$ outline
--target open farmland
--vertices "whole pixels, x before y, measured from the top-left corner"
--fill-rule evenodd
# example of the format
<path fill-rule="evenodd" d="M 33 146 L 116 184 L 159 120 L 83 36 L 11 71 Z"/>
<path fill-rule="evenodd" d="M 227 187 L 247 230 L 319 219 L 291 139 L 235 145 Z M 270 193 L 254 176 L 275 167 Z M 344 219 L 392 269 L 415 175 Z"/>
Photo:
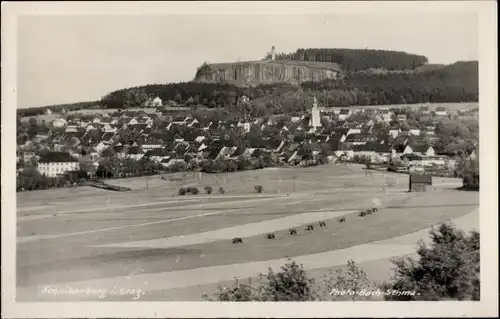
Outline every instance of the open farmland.
<path fill-rule="evenodd" d="M 100 289 L 109 293 L 113 287 L 142 290 L 141 300 L 199 300 L 202 292 L 213 292 L 218 283 L 226 283 L 235 277 L 246 278 L 266 271 L 268 266 L 279 267 L 289 256 L 298 261 L 315 277 L 329 268 L 344 265 L 349 258 L 371 267 L 369 273 L 377 278 L 386 278 L 390 269 L 384 266 L 389 258 L 414 252 L 416 241 L 426 233 L 430 225 L 458 218 L 457 226 L 476 227 L 479 221 L 477 211 L 479 194 L 475 192 L 460 192 L 453 189 L 461 184 L 459 180 L 434 178 L 435 191 L 427 193 L 407 193 L 407 176 L 373 171 L 373 177 L 366 175 L 359 166 L 327 165 L 320 167 L 287 169 L 283 168 L 241 172 L 229 174 L 176 174 L 160 177 L 139 178 L 108 181 L 111 183 L 132 188 L 130 192 L 112 192 L 86 187 L 71 189 L 18 193 L 17 248 L 17 270 L 18 300 L 97 300 L 99 294 L 53 295 L 42 292 L 46 286 Z M 198 186 L 200 195 L 177 196 L 177 189 L 186 186 Z M 380 212 L 363 218 L 357 215 L 357 211 L 376 206 Z M 132 300 L 133 295 L 106 295 L 106 300 Z M 231 244 L 232 237 L 241 237 L 244 243 L 237 245 Z M 204 194 L 203 188 L 209 185 L 215 190 L 211 195 Z M 288 228 L 297 228 L 298 236 L 289 236 Z M 273 231 L 277 238 L 269 241 L 264 235 Z M 263 185 L 263 193 L 256 194 L 254 185 Z M 315 224 L 313 232 L 304 231 L 307 224 Z M 336 222 L 341 215 L 347 217 L 345 224 Z M 226 190 L 226 194 L 216 194 L 220 186 Z M 326 221 L 327 227 L 318 227 L 319 221 Z"/>

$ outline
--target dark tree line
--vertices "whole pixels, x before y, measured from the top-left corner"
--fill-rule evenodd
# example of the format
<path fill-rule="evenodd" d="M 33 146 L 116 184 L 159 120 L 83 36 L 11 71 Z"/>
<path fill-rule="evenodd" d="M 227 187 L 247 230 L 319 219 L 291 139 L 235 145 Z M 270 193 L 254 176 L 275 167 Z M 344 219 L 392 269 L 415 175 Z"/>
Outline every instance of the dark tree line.
<path fill-rule="evenodd" d="M 313 48 L 309 49 L 299 49 L 293 53 L 281 53 L 276 55 L 276 60 L 290 60 L 305 61 L 328 62 L 336 63 L 342 65 L 345 70 L 352 71 L 358 71 L 373 68 L 383 68 L 389 70 L 412 70 L 428 62 L 427 57 L 403 52 L 383 50 L 338 49 L 318 48 Z"/>
<path fill-rule="evenodd" d="M 21 109 L 17 109 L 17 115 L 21 117 L 31 116 L 35 116 L 40 115 L 45 113 L 48 108 L 53 112 L 56 113 L 62 112 L 63 109 L 67 111 L 73 111 L 78 110 L 89 109 L 99 107 L 99 101 L 92 101 L 90 102 L 83 102 L 64 104 L 46 106 L 40 107 Z"/>

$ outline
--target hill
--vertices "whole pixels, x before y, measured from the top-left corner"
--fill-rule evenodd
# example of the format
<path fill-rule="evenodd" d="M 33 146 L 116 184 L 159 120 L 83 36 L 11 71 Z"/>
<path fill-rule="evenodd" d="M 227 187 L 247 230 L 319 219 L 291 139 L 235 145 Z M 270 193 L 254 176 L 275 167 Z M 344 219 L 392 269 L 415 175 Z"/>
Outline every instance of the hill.
<path fill-rule="evenodd" d="M 212 64 L 205 63 L 197 69 L 194 81 L 182 83 L 154 84 L 123 89 L 111 92 L 100 101 L 51 106 L 52 111 L 95 108 L 97 107 L 113 109 L 147 107 L 153 98 L 158 97 L 168 106 L 220 108 L 232 112 L 243 112 L 243 109 L 255 115 L 300 111 L 310 106 L 309 99 L 313 93 L 318 95 L 319 101 L 322 105 L 328 107 L 358 105 L 373 105 L 456 102 L 478 102 L 478 61 L 460 61 L 449 65 L 427 64 L 427 58 L 402 52 L 375 50 L 323 49 L 300 49 L 292 54 L 277 54 L 261 61 Z M 18 115 L 24 116 L 42 114 L 47 107 L 18 110 Z M 242 95 L 249 97 L 251 102 L 246 104 L 244 109 L 238 101 Z"/>

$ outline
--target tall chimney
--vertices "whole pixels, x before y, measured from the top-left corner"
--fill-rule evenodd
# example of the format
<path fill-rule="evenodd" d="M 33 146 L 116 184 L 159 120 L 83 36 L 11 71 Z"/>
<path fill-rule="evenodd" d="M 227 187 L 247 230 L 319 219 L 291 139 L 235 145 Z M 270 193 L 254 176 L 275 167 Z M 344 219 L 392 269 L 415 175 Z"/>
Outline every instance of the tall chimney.
<path fill-rule="evenodd" d="M 271 60 L 275 60 L 276 58 L 275 48 L 276 47 L 272 46 L 271 53 Z"/>

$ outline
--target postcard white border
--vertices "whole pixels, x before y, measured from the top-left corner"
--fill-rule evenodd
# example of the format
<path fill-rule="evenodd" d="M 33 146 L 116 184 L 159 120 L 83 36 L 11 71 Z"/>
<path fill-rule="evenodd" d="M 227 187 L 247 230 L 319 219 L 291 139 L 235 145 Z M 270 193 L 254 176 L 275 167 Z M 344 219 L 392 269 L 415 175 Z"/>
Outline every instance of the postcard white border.
<path fill-rule="evenodd" d="M 406 1 L 330 2 L 268 2 L 61 2 L 2 2 L 2 131 L 1 135 L 2 163 L 1 185 L 2 213 L 2 316 L 16 318 L 43 317 L 51 318 L 66 317 L 333 317 L 359 316 L 377 317 L 432 316 L 487 316 L 498 315 L 498 254 L 498 232 L 496 226 L 498 221 L 497 182 L 497 115 L 498 109 L 497 84 L 497 10 L 495 1 Z M 16 213 L 15 170 L 15 142 L 16 82 L 16 45 L 17 16 L 27 14 L 86 14 L 90 15 L 103 14 L 157 15 L 172 14 L 381 14 L 418 13 L 477 13 L 479 19 L 480 133 L 480 158 L 482 170 L 480 200 L 481 258 L 481 302 L 358 302 L 354 303 L 338 302 L 305 303 L 236 303 L 178 302 L 140 302 L 132 303 L 122 302 L 118 304 L 110 302 L 82 303 L 15 303 L 15 245 Z"/>

